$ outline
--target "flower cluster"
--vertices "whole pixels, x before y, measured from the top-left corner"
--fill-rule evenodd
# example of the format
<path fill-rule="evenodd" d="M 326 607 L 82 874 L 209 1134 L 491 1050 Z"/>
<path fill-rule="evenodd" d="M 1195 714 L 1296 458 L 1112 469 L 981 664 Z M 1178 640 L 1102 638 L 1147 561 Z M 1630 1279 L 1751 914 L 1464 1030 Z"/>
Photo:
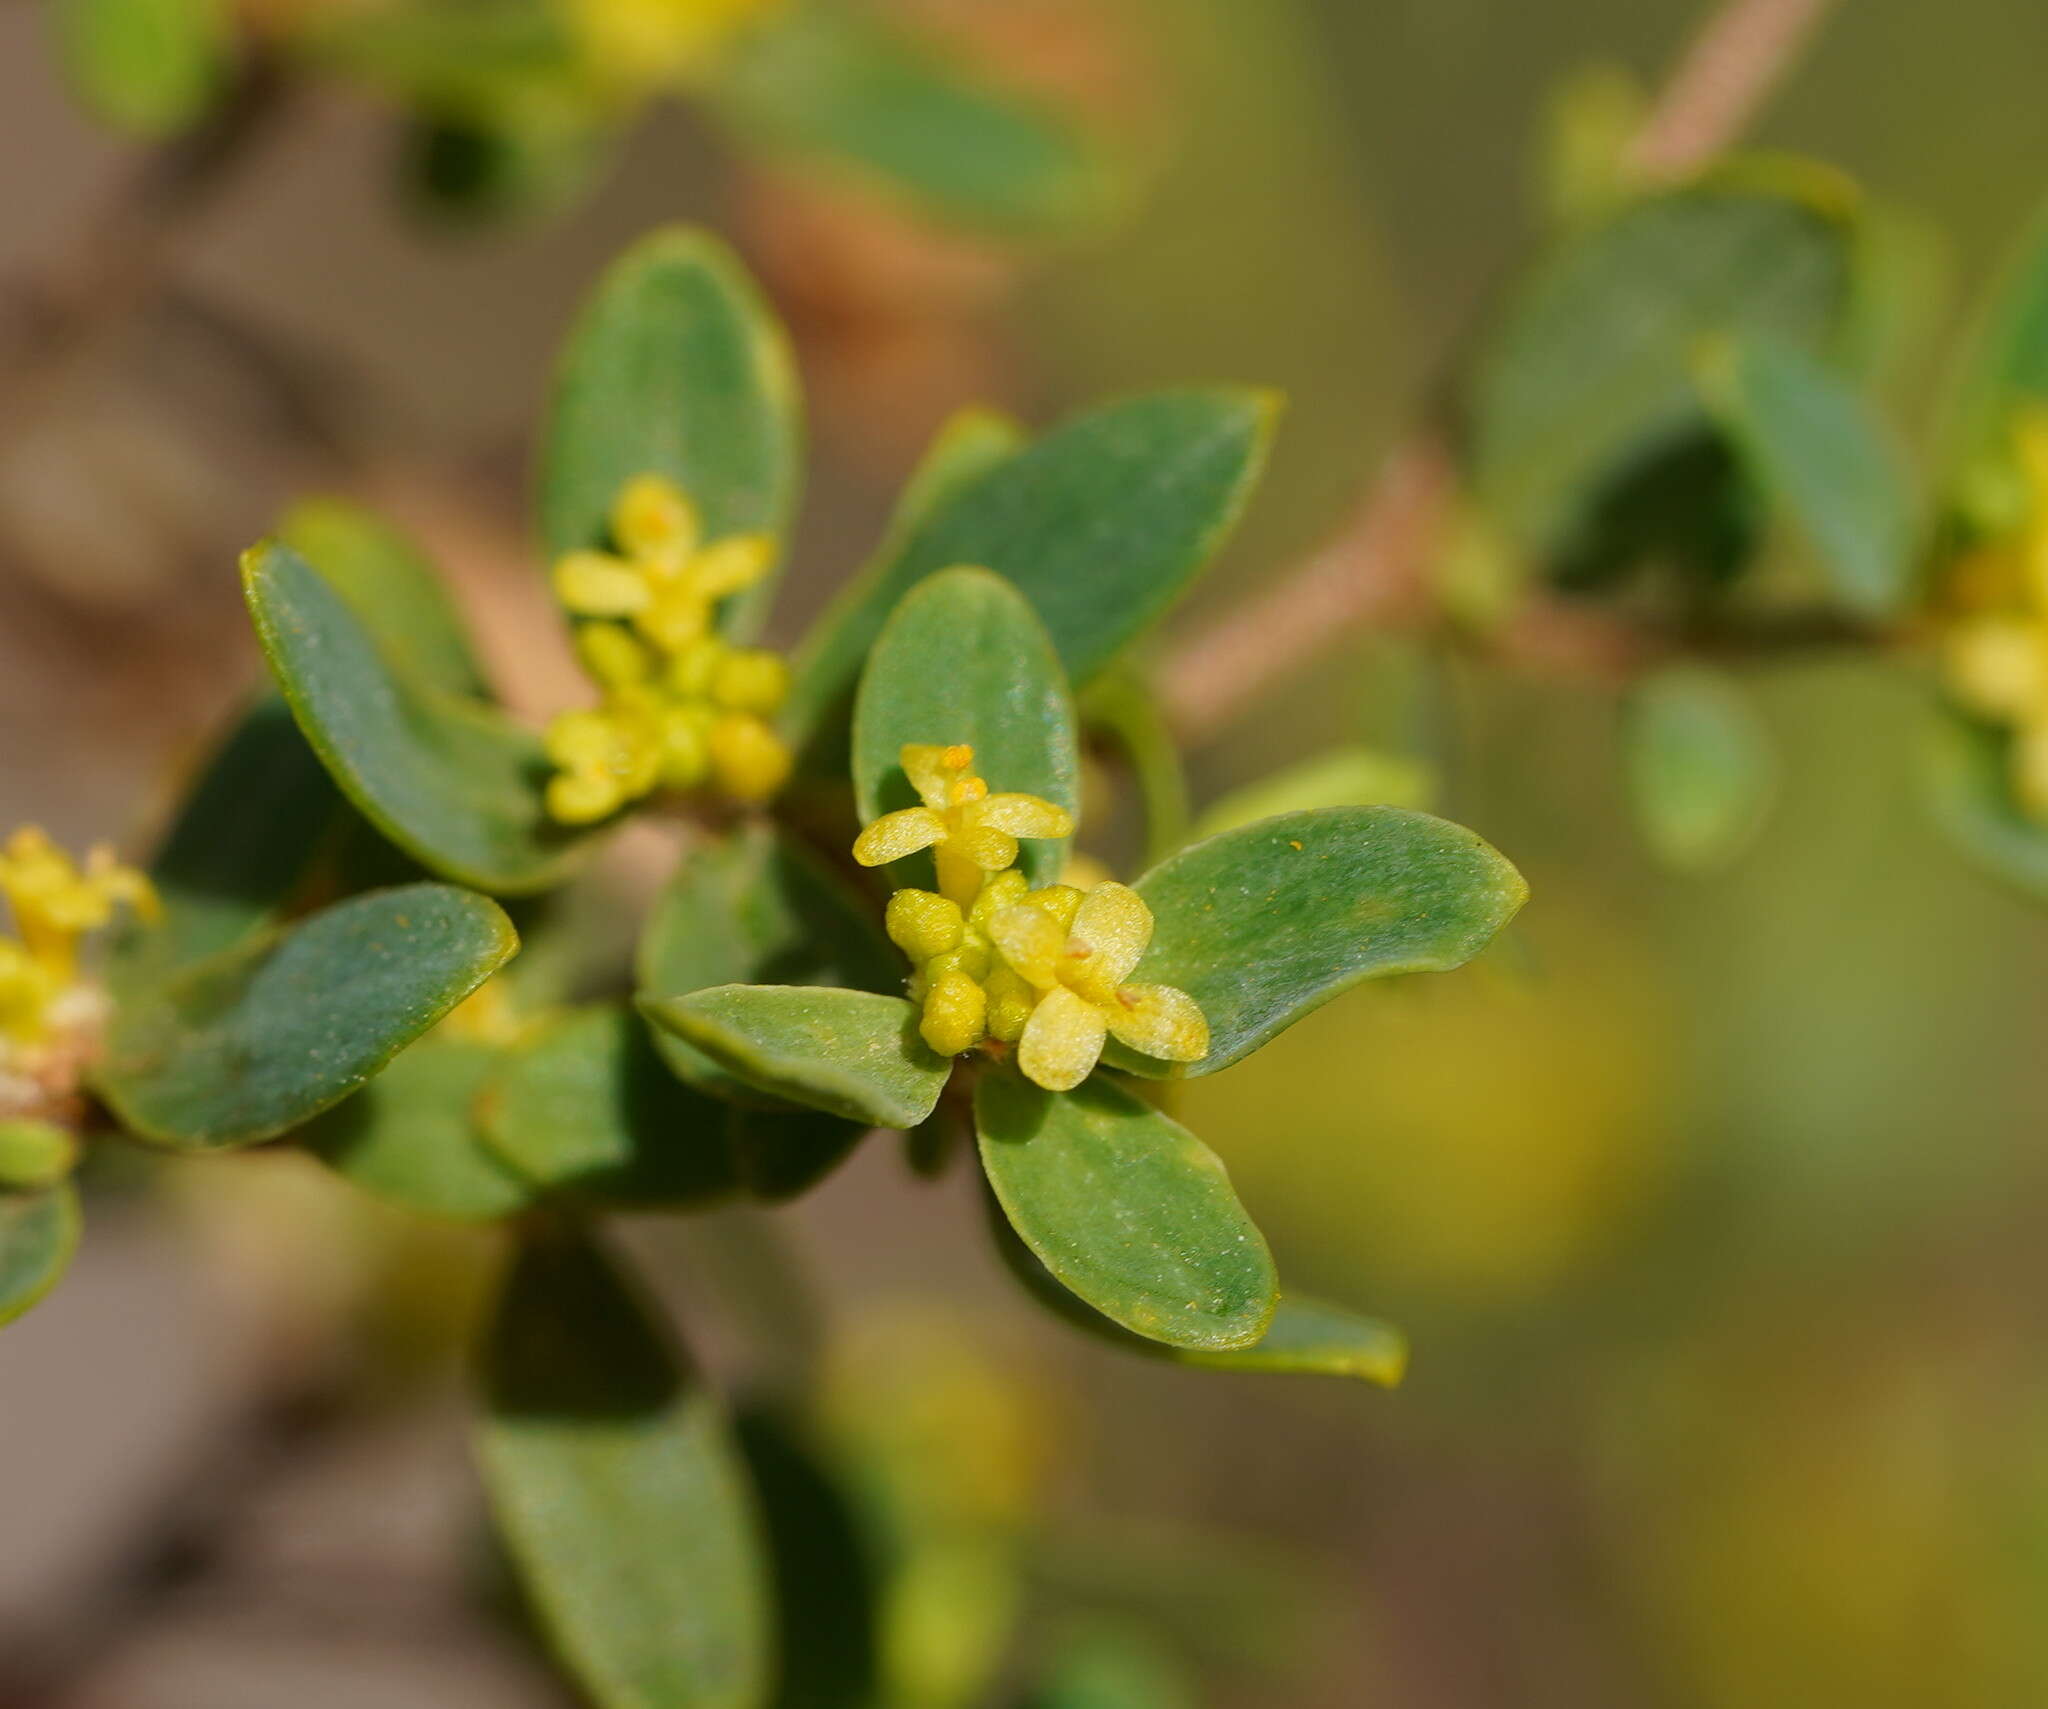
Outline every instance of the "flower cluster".
<path fill-rule="evenodd" d="M 104 1004 L 98 992 L 81 978 L 79 946 L 83 936 L 110 924 L 118 907 L 129 907 L 147 921 L 159 915 L 157 895 L 145 874 L 117 863 L 109 847 L 93 847 L 82 868 L 37 827 L 25 827 L 15 832 L 0 849 L 0 889 L 11 909 L 17 937 L 0 936 L 0 1071 L 26 1067 L 28 1057 L 55 1035 L 94 1030 Z"/>
<path fill-rule="evenodd" d="M 730 645 L 715 630 L 720 603 L 760 581 L 774 561 L 774 542 L 765 535 L 735 535 L 706 543 L 695 507 L 672 483 L 654 474 L 627 482 L 612 511 L 613 552 L 586 550 L 567 553 L 553 568 L 554 592 L 579 622 L 576 647 L 585 669 L 603 692 L 599 707 L 560 714 L 546 731 L 546 752 L 558 770 L 547 787 L 547 811 L 561 823 L 592 823 L 659 789 L 690 790 L 706 786 L 743 803 L 764 800 L 782 786 L 791 766 L 790 750 L 768 721 L 787 697 L 788 671 L 779 654 Z"/>
<path fill-rule="evenodd" d="M 2032 816 L 2048 820 L 2048 411 L 2023 415 L 2014 426 L 2014 448 L 2019 484 L 2014 516 L 1987 540 L 1959 560 L 1949 572 L 1947 593 L 1955 613 L 1944 642 L 1944 681 L 1962 707 L 2012 731 L 2011 785 L 2015 801 Z"/>
<path fill-rule="evenodd" d="M 1153 918 L 1142 898 L 1125 886 L 1105 881 L 1086 891 L 1062 883 L 1035 889 L 1015 866 L 1019 837 L 1058 838 L 1072 833 L 1071 816 L 1055 804 L 1029 794 L 990 794 L 984 780 L 972 774 L 972 748 L 908 745 L 900 762 L 924 804 L 885 815 L 866 827 L 853 848 L 856 861 L 874 867 L 930 847 L 937 867 L 939 890 L 898 889 L 889 901 L 885 928 L 914 965 L 908 994 L 921 1010 L 920 1036 L 939 1055 L 958 1055 L 990 1041 L 1015 1048 L 1019 1070 L 1046 1090 L 1071 1090 L 1092 1072 L 1110 1035 L 1148 1056 L 1182 1062 L 1198 1060 L 1208 1052 L 1208 1024 L 1192 998 L 1172 986 L 1129 982 L 1152 937 Z"/>

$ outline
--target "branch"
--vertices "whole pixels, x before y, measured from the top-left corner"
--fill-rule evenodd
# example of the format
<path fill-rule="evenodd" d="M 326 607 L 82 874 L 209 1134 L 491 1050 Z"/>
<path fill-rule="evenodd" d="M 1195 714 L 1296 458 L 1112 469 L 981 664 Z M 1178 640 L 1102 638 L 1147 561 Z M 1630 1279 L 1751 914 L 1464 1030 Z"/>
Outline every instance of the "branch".
<path fill-rule="evenodd" d="M 1432 425 L 1412 432 L 1391 452 L 1359 505 L 1334 537 L 1271 586 L 1192 635 L 1162 661 L 1157 685 L 1167 716 L 1183 739 L 1195 743 L 1211 738 L 1256 702 L 1359 629 L 1417 624 L 1429 616 L 1428 572 L 1441 536 L 1454 513 L 1459 484 L 1455 459 L 1442 433 Z M 1690 41 L 1628 152 L 1638 177 L 1657 182 L 1684 176 L 1735 139 L 1783 77 L 1813 34 L 1833 0 L 1725 0 Z"/>

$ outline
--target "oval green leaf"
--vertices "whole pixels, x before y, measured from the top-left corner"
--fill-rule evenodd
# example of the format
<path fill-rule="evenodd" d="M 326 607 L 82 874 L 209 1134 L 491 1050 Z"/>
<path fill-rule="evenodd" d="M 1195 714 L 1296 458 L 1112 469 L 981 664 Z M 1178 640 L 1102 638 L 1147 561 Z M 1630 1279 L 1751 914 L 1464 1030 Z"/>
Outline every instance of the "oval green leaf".
<path fill-rule="evenodd" d="M 780 322 L 736 256 L 720 240 L 697 228 L 673 226 L 655 232 L 630 248 L 606 271 L 572 330 L 561 358 L 542 444 L 539 477 L 540 525 L 550 555 L 609 544 L 609 515 L 623 485 L 645 472 L 666 476 L 690 497 L 711 540 L 742 533 L 786 534 L 801 481 L 801 406 L 794 366 Z M 765 583 L 732 603 L 726 626 L 744 634 L 756 629 L 770 591 Z"/>
<path fill-rule="evenodd" d="M 929 578 L 905 596 L 875 644 L 862 678 L 854 714 L 853 769 L 857 810 L 863 823 L 919 801 L 898 760 L 905 744 L 970 744 L 975 750 L 974 768 L 996 793 L 1023 792 L 1048 799 L 1079 817 L 1079 760 L 1074 711 L 1057 655 L 1030 605 L 1012 584 L 981 568 L 954 568 Z M 1018 863 L 1036 884 L 1057 882 L 1066 859 L 1066 839 L 1030 839 L 1022 844 Z M 898 864 L 900 881 L 930 887 L 930 858 L 924 855 Z"/>
<path fill-rule="evenodd" d="M 951 1061 L 934 1055 L 917 1036 L 917 1009 L 904 998 L 847 990 L 782 986 L 726 985 L 676 997 L 641 999 L 641 1007 L 656 1024 L 678 1035 L 759 1091 L 873 1127 L 909 1129 L 931 1113 L 951 1071 Z"/>
<path fill-rule="evenodd" d="M 1936 702 L 1925 742 L 1925 774 L 1930 804 L 1937 823 L 1957 848 L 1983 870 L 2037 899 L 2048 900 L 2048 825 L 2030 816 L 2016 800 L 2011 787 L 2011 736 L 2007 731 L 1976 719 L 1944 702 Z"/>
<path fill-rule="evenodd" d="M 514 954 L 518 940 L 502 909 L 486 898 L 444 885 L 422 884 L 361 895 L 201 962 L 148 993 L 118 1006 L 95 1084 L 117 1116 L 137 1135 L 181 1148 L 205 1150 L 244 1145 L 279 1135 L 338 1103 L 445 1016 Z"/>
<path fill-rule="evenodd" d="M 1155 937 L 1133 978 L 1180 987 L 1195 999 L 1210 1024 L 1210 1051 L 1202 1060 L 1179 1068 L 1143 1058 L 1111 1041 L 1104 1060 L 1153 1077 L 1205 1075 L 1229 1066 L 1306 1014 L 1368 977 L 1454 969 L 1476 955 L 1524 903 L 1528 886 L 1509 862 L 1473 832 L 1429 815 L 1391 807 L 1330 807 L 1282 815 L 1194 844 L 1150 871 L 1133 886 L 1154 912 Z"/>
<path fill-rule="evenodd" d="M 1912 591 L 1918 528 L 1912 471 L 1872 409 L 1845 376 L 1809 352 L 1780 338 L 1758 335 L 1711 346 L 1698 364 L 1703 394 L 1761 488 L 1775 497 L 1814 545 L 1834 592 L 1846 607 L 1866 617 L 1881 618 L 1897 612 Z"/>
<path fill-rule="evenodd" d="M 1239 388 L 1165 390 L 1114 401 L 1073 417 L 935 506 L 882 571 L 866 582 L 860 602 L 835 609 L 830 638 L 812 642 L 805 695 L 820 706 L 852 690 L 861 664 L 902 596 L 926 576 L 964 564 L 990 569 L 1017 585 L 1042 621 L 1074 685 L 1081 686 L 1164 614 L 1220 547 L 1242 511 L 1263 464 L 1278 403 L 1273 394 Z"/>
<path fill-rule="evenodd" d="M 485 1412 L 478 1429 L 479 1458 L 495 1518 L 543 1628 L 569 1670 L 598 1709 L 757 1709 L 766 1700 L 772 1635 L 767 1563 L 744 1473 L 723 1409 L 699 1372 L 603 1252 L 580 1239 L 542 1236 L 519 1252 L 501 1300 L 484 1355 Z"/>
<path fill-rule="evenodd" d="M 903 960 L 882 932 L 876 910 L 802 842 L 769 822 L 755 822 L 723 836 L 708 836 L 688 849 L 656 903 L 638 946 L 637 983 L 650 996 L 676 995 L 716 985 L 757 983 L 832 986 L 881 991 L 901 989 Z M 763 1096 L 674 1033 L 661 1031 L 655 1041 L 675 1074 L 701 1090 L 734 1102 L 760 1105 Z"/>
<path fill-rule="evenodd" d="M 300 1136 L 302 1143 L 349 1181 L 373 1195 L 427 1215 L 459 1221 L 488 1221 L 511 1215 L 531 1201 L 534 1190 L 484 1142 L 476 1117 L 479 1096 L 506 1060 L 503 1047 L 475 1039 L 436 1035 L 421 1040 L 396 1056 L 371 1083 L 313 1121 Z"/>
<path fill-rule="evenodd" d="M 1719 335 L 1773 334 L 1809 349 L 1820 347 L 1839 327 L 1851 301 L 1853 189 L 1815 170 L 1773 186 L 1753 171 L 1717 173 L 1699 182 L 1632 202 L 1604 221 L 1564 236 L 1509 295 L 1479 355 L 1468 404 L 1474 472 L 1490 510 L 1522 544 L 1543 557 L 1557 552 L 1622 476 L 1710 429 L 1690 370 L 1699 341 Z"/>
<path fill-rule="evenodd" d="M 530 895 L 559 881 L 588 839 L 550 820 L 542 796 L 550 767 L 537 737 L 493 705 L 448 694 L 399 673 L 385 657 L 370 630 L 322 576 L 289 548 L 268 543 L 244 557 L 244 592 L 269 664 L 302 731 L 351 802 L 401 850 L 438 875 L 497 894 Z"/>
<path fill-rule="evenodd" d="M 984 1170 L 1011 1228 L 1054 1278 L 1089 1306 L 1138 1336 L 1184 1348 L 1219 1350 L 1254 1346 L 1267 1333 L 1278 1304 L 1278 1282 L 1265 1241 L 1239 1204 L 1220 1159 L 1189 1132 L 1114 1083 L 1096 1077 L 1069 1093 L 1048 1093 L 1011 1073 L 990 1073 L 976 1089 L 975 1113 Z"/>
<path fill-rule="evenodd" d="M 726 1139 L 727 1109 L 680 1084 L 658 1057 L 641 1019 L 620 1005 L 588 1006 L 556 1023 L 508 1061 L 480 1097 L 477 1109 L 488 1143 L 519 1175 L 549 1194 L 607 1208 L 672 1207 L 705 1203 L 731 1192 L 736 1181 Z"/>
<path fill-rule="evenodd" d="M 1625 777 L 1639 826 L 1652 852 L 1672 870 L 1700 873 L 1728 863 L 1749 845 L 1765 821 L 1775 786 L 1776 766 L 1770 739 L 1749 699 L 1727 677 L 1702 667 L 1670 667 L 1636 684 L 1625 705 L 1623 727 Z"/>
<path fill-rule="evenodd" d="M 17 1319 L 47 1295 L 61 1277 L 76 1249 L 81 1225 L 79 1201 L 74 1185 L 67 1181 L 41 1191 L 0 1193 L 0 1327 Z"/>

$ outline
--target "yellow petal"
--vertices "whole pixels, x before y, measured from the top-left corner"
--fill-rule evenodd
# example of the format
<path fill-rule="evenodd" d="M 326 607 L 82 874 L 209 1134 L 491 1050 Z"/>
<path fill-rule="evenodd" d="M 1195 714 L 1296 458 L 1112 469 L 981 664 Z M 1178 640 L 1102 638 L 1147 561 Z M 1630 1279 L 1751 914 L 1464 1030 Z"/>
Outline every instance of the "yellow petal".
<path fill-rule="evenodd" d="M 710 697 L 723 708 L 766 715 L 775 712 L 786 698 L 789 684 L 789 670 L 780 655 L 765 649 L 729 649 L 718 663 L 710 685 Z"/>
<path fill-rule="evenodd" d="M 653 662 L 648 649 L 630 630 L 616 623 L 594 622 L 579 625 L 575 640 L 578 656 L 587 674 L 604 688 L 618 688 L 645 682 L 650 674 Z"/>
<path fill-rule="evenodd" d="M 646 473 L 627 481 L 613 507 L 610 520 L 614 543 L 625 554 L 681 564 L 696 552 L 701 535 L 699 516 L 694 505 L 676 485 L 661 475 Z"/>
<path fill-rule="evenodd" d="M 628 617 L 644 611 L 652 604 L 653 591 L 641 570 L 621 558 L 597 551 L 576 551 L 566 555 L 554 563 L 551 578 L 556 597 L 564 607 L 577 615 L 600 618 Z"/>
<path fill-rule="evenodd" d="M 661 780 L 666 787 L 680 791 L 693 789 L 703 782 L 709 767 L 709 734 L 712 720 L 696 706 L 670 706 L 660 716 Z"/>
<path fill-rule="evenodd" d="M 1083 898 L 1083 891 L 1067 884 L 1055 884 L 1032 890 L 1022 900 L 1050 914 L 1058 923 L 1063 931 L 1070 931 L 1076 913 Z"/>
<path fill-rule="evenodd" d="M 978 891 L 967 916 L 973 924 L 983 929 L 998 911 L 1024 902 L 1029 897 L 1029 883 L 1022 873 L 1013 869 L 980 876 Z"/>
<path fill-rule="evenodd" d="M 1089 891 L 1078 905 L 1070 929 L 1075 951 L 1086 956 L 1091 981 L 1098 979 L 1107 985 L 1104 997 L 1127 980 L 1150 945 L 1154 922 L 1150 909 L 1132 889 L 1114 882 L 1106 882 Z"/>
<path fill-rule="evenodd" d="M 1043 910 L 1026 905 L 1009 907 L 994 914 L 988 922 L 988 933 L 1002 959 L 1027 983 L 1040 989 L 1050 989 L 1058 983 L 1058 966 L 1066 945 L 1066 934 L 1055 919 Z"/>
<path fill-rule="evenodd" d="M 2015 618 L 1987 617 L 1957 625 L 1947 639 L 1944 651 L 1945 676 L 1952 693 L 1968 708 L 1995 718 L 2013 720 L 2026 717 L 2038 706 L 2048 685 L 2048 634 L 2039 623 Z"/>
<path fill-rule="evenodd" d="M 957 750 L 931 744 L 906 744 L 899 751 L 899 763 L 923 804 L 936 810 L 946 807 L 950 801 L 950 786 L 959 771 L 946 765 L 946 755 Z"/>
<path fill-rule="evenodd" d="M 904 809 L 884 815 L 867 826 L 853 845 L 853 856 L 860 865 L 872 867 L 887 864 L 943 841 L 947 835 L 945 823 L 938 813 L 923 807 Z"/>
<path fill-rule="evenodd" d="M 761 719 L 749 713 L 723 713 L 713 721 L 706 738 L 707 756 L 712 780 L 721 793 L 740 802 L 767 801 L 782 787 L 792 769 L 793 757 L 786 743 Z"/>
<path fill-rule="evenodd" d="M 991 794 L 962 810 L 970 823 L 994 828 L 1014 836 L 1043 839 L 1068 837 L 1073 831 L 1072 817 L 1065 809 L 1034 795 L 1023 793 Z"/>
<path fill-rule="evenodd" d="M 773 563 L 776 548 L 770 536 L 757 534 L 726 537 L 699 552 L 689 565 L 687 580 L 700 598 L 715 602 L 751 587 L 764 578 Z"/>
<path fill-rule="evenodd" d="M 635 624 L 645 637 L 664 652 L 679 653 L 709 634 L 711 627 L 710 604 L 689 585 L 676 584 L 660 588 L 647 605 L 633 614 Z"/>
<path fill-rule="evenodd" d="M 665 675 L 666 686 L 672 693 L 694 700 L 704 700 L 710 697 L 712 686 L 730 651 L 726 643 L 716 635 L 706 633 L 686 642 L 673 654 Z"/>
<path fill-rule="evenodd" d="M 623 804 L 625 797 L 617 779 L 605 772 L 592 770 L 561 773 L 550 779 L 545 792 L 545 804 L 550 817 L 562 824 L 587 824 L 605 818 Z"/>
<path fill-rule="evenodd" d="M 926 890 L 907 888 L 896 891 L 889 900 L 885 915 L 886 933 L 913 963 L 921 964 L 959 947 L 966 929 L 961 909 L 947 898 Z"/>
<path fill-rule="evenodd" d="M 1110 1033 L 1131 1048 L 1160 1060 L 1190 1063 L 1208 1055 L 1210 1029 L 1199 1007 L 1187 993 L 1169 985 L 1132 983 L 1120 987 L 1105 1013 Z"/>
<path fill-rule="evenodd" d="M 1085 1080 L 1099 1059 L 1106 1033 L 1104 1012 L 1063 987 L 1048 991 L 1034 1008 L 1017 1044 L 1017 1064 L 1022 1074 L 1048 1091 L 1070 1090 Z"/>
<path fill-rule="evenodd" d="M 964 825 L 948 838 L 955 853 L 964 857 L 984 872 L 999 873 L 1015 864 L 1018 852 L 1017 839 L 1005 832 L 988 826 Z"/>

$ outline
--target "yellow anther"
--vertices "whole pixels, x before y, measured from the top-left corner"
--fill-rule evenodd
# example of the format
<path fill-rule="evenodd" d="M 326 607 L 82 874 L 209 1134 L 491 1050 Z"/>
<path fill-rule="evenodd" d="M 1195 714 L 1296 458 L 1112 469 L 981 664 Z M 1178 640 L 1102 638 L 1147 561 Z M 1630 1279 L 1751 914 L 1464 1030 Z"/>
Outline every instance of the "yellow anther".
<path fill-rule="evenodd" d="M 789 748 L 765 722 L 750 713 L 727 712 L 719 715 L 710 727 L 707 742 L 711 779 L 721 792 L 740 802 L 759 802 L 773 796 L 787 779 L 794 760 Z"/>

